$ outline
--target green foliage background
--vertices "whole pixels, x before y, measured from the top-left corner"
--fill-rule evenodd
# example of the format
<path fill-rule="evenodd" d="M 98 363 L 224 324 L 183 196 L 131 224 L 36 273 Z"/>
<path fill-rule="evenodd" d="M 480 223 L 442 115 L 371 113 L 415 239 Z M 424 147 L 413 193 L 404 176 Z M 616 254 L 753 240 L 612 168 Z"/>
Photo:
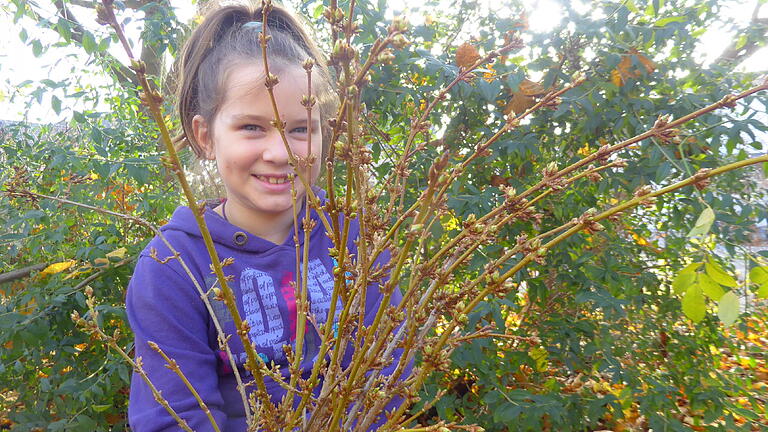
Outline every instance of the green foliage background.
<path fill-rule="evenodd" d="M 590 430 L 614 428 L 633 412 L 639 425 L 656 430 L 688 430 L 693 423 L 709 430 L 748 430 L 766 422 L 765 396 L 751 391 L 755 380 L 749 371 L 722 366 L 722 349 L 760 356 L 734 344 L 712 310 L 696 325 L 685 317 L 669 282 L 687 263 L 712 257 L 731 273 L 753 226 L 766 218 L 763 192 L 755 186 L 753 172 L 740 171 L 718 177 L 704 191 L 686 188 L 607 226 L 604 232 L 574 236 L 549 253 L 546 262 L 519 274 L 517 294 L 486 301 L 467 318 L 466 332 L 489 323 L 510 337 L 536 337 L 539 342 L 479 338 L 455 350 L 452 372 L 434 377 L 424 389 L 424 402 L 444 388 L 448 393 L 420 419 L 480 424 L 487 430 Z M 545 87 L 571 81 L 576 72 L 586 73 L 587 83 L 566 94 L 557 110 L 542 111 L 494 145 L 492 153 L 475 164 L 455 186 L 448 204 L 453 218 L 432 229 L 435 251 L 470 214 L 482 215 L 501 199 L 494 177 L 520 190 L 534 183 L 551 161 L 562 167 L 579 159 L 579 150 L 617 142 L 649 129 L 660 113 L 677 118 L 752 85 L 756 76 L 733 72 L 731 63 L 703 67 L 692 56 L 698 38 L 731 3 L 720 1 L 634 0 L 592 3 L 585 14 L 564 3 L 566 15 L 550 33 L 526 31 L 521 4 L 509 1 L 507 14 L 473 0 L 447 9 L 433 0 L 409 12 L 414 22 L 408 48 L 396 52 L 393 64 L 376 68 L 365 96 L 367 133 L 380 176 L 389 173 L 423 101 L 456 77 L 455 47 L 471 35 L 481 54 L 500 46 L 508 30 L 520 29 L 527 47 L 456 87 L 429 119 L 434 128 L 424 140 L 442 139 L 453 149 L 469 148 L 492 135 L 505 122 L 504 106 L 525 78 L 538 77 Z M 105 329 L 120 330 L 125 348 L 133 344 L 122 304 L 134 258 L 152 235 L 139 225 L 45 199 L 36 202 L 4 196 L 0 196 L 0 273 L 33 264 L 77 261 L 69 270 L 51 275 L 37 275 L 0 286 L 0 410 L 16 430 L 125 430 L 129 370 L 116 355 L 75 329 L 69 317 L 73 310 L 85 310 L 82 287 L 86 281 L 99 297 Z M 14 0 L 3 11 L 14 15 L 20 36 L 37 56 L 53 55 L 59 47 L 76 47 L 84 65 L 67 76 L 18 84 L 34 95 L 31 104 L 49 104 L 70 119 L 54 126 L 20 123 L 4 126 L 0 160 L 4 185 L 25 168 L 24 186 L 35 192 L 134 215 L 160 225 L 182 200 L 161 166 L 157 136 L 121 66 L 110 53 L 117 40 L 105 29 L 86 21 L 90 13 L 67 1 L 49 6 Z M 620 155 L 631 163 L 622 171 L 607 171 L 599 184 L 585 179 L 539 203 L 544 216 L 537 228 L 557 227 L 591 208 L 602 208 L 628 197 L 640 185 L 666 185 L 696 172 L 765 151 L 765 127 L 757 114 L 768 107 L 764 94 L 739 103 L 734 111 L 719 110 L 685 125 L 680 145 L 647 140 Z M 130 15 L 143 24 L 142 42 L 158 56 L 173 55 L 187 28 L 164 2 L 146 3 Z M 358 1 L 360 31 L 357 42 L 365 50 L 388 26 L 386 2 Z M 630 56 L 636 74 L 619 87 L 610 81 L 612 72 L 632 48 L 655 62 L 655 71 L 644 70 L 638 56 Z M 509 226 L 496 244 L 483 248 L 484 256 L 493 257 L 534 227 L 522 221 Z M 696 242 L 685 236 L 707 206 L 717 215 L 710 236 Z M 424 172 L 438 153 L 432 146 L 415 156 L 414 173 Z M 297 6 L 322 29 L 322 4 L 309 2 Z M 66 5 L 84 19 L 47 18 L 42 12 Z M 476 276 L 487 260 L 480 257 L 454 281 L 457 285 Z M 118 85 L 94 86 L 82 71 L 104 73 Z M 408 185 L 406 204 L 417 196 L 425 177 L 416 173 Z M 765 44 L 758 30 L 746 29 L 744 44 Z M 50 47 L 36 38 L 37 32 L 56 33 L 59 40 Z M 755 288 L 742 283 L 738 289 L 744 296 Z M 758 254 L 748 261 L 748 267 L 764 262 Z M 735 326 L 749 334 L 746 317 Z M 106 255 L 125 247 L 123 259 Z M 750 310 L 762 304 L 750 299 Z M 78 268 L 85 271 L 65 280 Z"/>

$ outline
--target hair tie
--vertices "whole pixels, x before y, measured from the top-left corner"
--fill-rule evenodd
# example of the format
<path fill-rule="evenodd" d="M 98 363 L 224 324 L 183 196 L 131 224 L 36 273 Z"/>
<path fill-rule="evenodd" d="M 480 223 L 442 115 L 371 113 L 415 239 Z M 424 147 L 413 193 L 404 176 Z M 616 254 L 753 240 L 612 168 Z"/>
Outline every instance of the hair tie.
<path fill-rule="evenodd" d="M 243 28 L 252 28 L 259 32 L 263 31 L 262 30 L 262 22 L 260 21 L 250 21 L 244 24 L 243 23 Z"/>

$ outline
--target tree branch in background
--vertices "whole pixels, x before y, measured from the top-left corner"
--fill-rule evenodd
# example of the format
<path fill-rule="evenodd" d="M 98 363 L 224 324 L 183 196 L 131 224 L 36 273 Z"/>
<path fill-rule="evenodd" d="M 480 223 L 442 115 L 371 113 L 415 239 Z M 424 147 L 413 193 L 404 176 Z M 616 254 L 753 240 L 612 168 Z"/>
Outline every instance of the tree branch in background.
<path fill-rule="evenodd" d="M 123 65 L 109 53 L 102 51 L 97 51 L 93 54 L 98 58 L 104 60 L 109 64 L 111 69 L 121 86 L 131 89 L 136 88 L 139 84 L 135 74 L 127 67 Z M 84 33 L 87 31 L 67 6 L 63 0 L 54 0 L 54 4 L 57 10 L 57 16 L 68 21 L 71 25 L 71 38 L 82 46 Z M 85 7 L 94 8 L 94 3 L 81 1 L 71 3 Z M 38 20 L 38 24 L 44 22 L 43 20 Z M 48 24 L 50 29 L 54 24 Z"/>
<path fill-rule="evenodd" d="M 715 61 L 715 65 L 725 66 L 729 64 L 736 66 L 748 58 L 761 48 L 765 46 L 768 35 L 768 18 L 757 18 L 763 2 L 758 0 L 753 11 L 749 25 L 741 32 L 735 35 L 734 39 Z"/>
<path fill-rule="evenodd" d="M 158 54 L 159 42 L 146 42 L 152 38 L 147 37 L 152 20 L 148 19 L 162 12 L 163 8 L 170 7 L 167 1 L 152 2 L 145 0 L 129 0 L 124 2 L 126 8 L 144 12 L 145 17 L 142 32 L 142 43 L 140 59 L 146 64 L 146 74 L 153 77 L 160 77 L 162 73 L 162 60 L 163 56 Z M 86 0 L 70 0 L 66 2 L 62 0 L 54 0 L 58 16 L 71 24 L 71 38 L 82 45 L 84 32 L 87 31 L 68 7 L 67 4 L 94 10 L 98 2 Z M 123 65 L 109 53 L 99 51 L 93 54 L 100 59 L 106 60 L 119 83 L 126 88 L 136 88 L 139 84 L 135 74 L 131 69 Z"/>
<path fill-rule="evenodd" d="M 0 284 L 16 280 L 21 279 L 27 276 L 31 273 L 35 271 L 41 270 L 47 267 L 48 263 L 39 263 L 33 265 L 1 274 L 0 275 Z"/>

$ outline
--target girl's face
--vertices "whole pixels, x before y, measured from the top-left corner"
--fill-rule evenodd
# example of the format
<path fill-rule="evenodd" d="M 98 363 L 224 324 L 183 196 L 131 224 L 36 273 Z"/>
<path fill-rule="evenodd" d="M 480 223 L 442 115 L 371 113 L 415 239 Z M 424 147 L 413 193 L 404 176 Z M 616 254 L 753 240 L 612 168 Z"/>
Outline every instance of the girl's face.
<path fill-rule="evenodd" d="M 291 183 L 289 177 L 294 171 L 279 131 L 271 123 L 274 118 L 274 113 L 268 92 L 264 84 L 263 68 L 256 61 L 233 66 L 228 72 L 223 90 L 224 99 L 218 112 L 210 123 L 198 115 L 193 120 L 193 128 L 198 142 L 205 150 L 207 159 L 216 160 L 219 173 L 226 189 L 229 209 L 230 202 L 254 216 L 270 219 L 292 213 Z M 274 88 L 275 98 L 281 118 L 285 125 L 285 134 L 289 146 L 296 157 L 306 157 L 308 140 L 311 134 L 311 153 L 314 157 L 314 164 L 306 174 L 313 185 L 320 171 L 322 142 L 319 111 L 316 104 L 312 110 L 312 125 L 307 126 L 307 110 L 301 103 L 302 96 L 307 94 L 306 72 L 298 66 L 286 67 L 279 75 L 280 82 Z M 298 199 L 305 195 L 305 188 L 297 176 L 295 183 Z"/>

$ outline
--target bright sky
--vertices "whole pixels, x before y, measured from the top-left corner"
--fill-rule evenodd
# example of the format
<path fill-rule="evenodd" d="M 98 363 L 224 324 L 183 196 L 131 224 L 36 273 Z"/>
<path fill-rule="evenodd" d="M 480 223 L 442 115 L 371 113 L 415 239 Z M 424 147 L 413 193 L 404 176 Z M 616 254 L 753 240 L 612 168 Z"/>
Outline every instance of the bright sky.
<path fill-rule="evenodd" d="M 0 28 L 7 29 L 0 44 L 0 120 L 20 120 L 24 118 L 25 106 L 31 99 L 29 93 L 34 87 L 19 88 L 18 84 L 26 80 L 36 81 L 47 78 L 55 80 L 83 70 L 81 51 L 73 48 L 53 48 L 39 58 L 34 56 L 31 48 L 23 43 L 18 36 L 23 26 L 12 23 L 11 14 L 6 10 L 11 6 L 0 6 Z M 530 32 L 548 32 L 564 16 L 559 0 L 522 0 L 528 12 Z M 733 34 L 724 28 L 712 28 L 702 36 L 696 55 L 706 64 L 714 60 L 732 39 Z M 71 108 L 82 108 L 72 104 L 72 99 L 63 99 L 63 110 L 58 116 L 51 107 L 47 94 L 40 104 L 33 103 L 27 113 L 26 119 L 35 122 L 54 122 L 66 119 L 71 115 Z M 742 25 L 749 21 L 754 3 L 748 0 L 725 0 L 721 16 Z M 768 71 L 768 48 L 764 48 L 741 65 L 740 69 L 746 71 Z M 27 20 L 24 26 L 28 33 L 49 42 L 56 42 L 56 35 L 36 28 Z M 193 15 L 193 9 L 188 1 L 172 0 L 181 19 L 188 19 Z M 499 11 L 498 0 L 480 0 L 480 7 L 493 8 L 503 15 L 505 7 Z M 405 11 L 405 0 L 389 1 L 390 8 L 399 12 Z M 93 72 L 86 80 L 93 83 L 107 83 L 107 79 Z M 119 58 L 126 58 L 118 45 L 113 52 Z M 585 1 L 571 1 L 577 7 L 586 7 Z M 768 5 L 760 13 L 768 18 Z M 79 13 L 83 9 L 73 8 Z M 137 34 L 135 26 L 132 33 Z M 90 70 L 99 70 L 95 66 Z"/>

